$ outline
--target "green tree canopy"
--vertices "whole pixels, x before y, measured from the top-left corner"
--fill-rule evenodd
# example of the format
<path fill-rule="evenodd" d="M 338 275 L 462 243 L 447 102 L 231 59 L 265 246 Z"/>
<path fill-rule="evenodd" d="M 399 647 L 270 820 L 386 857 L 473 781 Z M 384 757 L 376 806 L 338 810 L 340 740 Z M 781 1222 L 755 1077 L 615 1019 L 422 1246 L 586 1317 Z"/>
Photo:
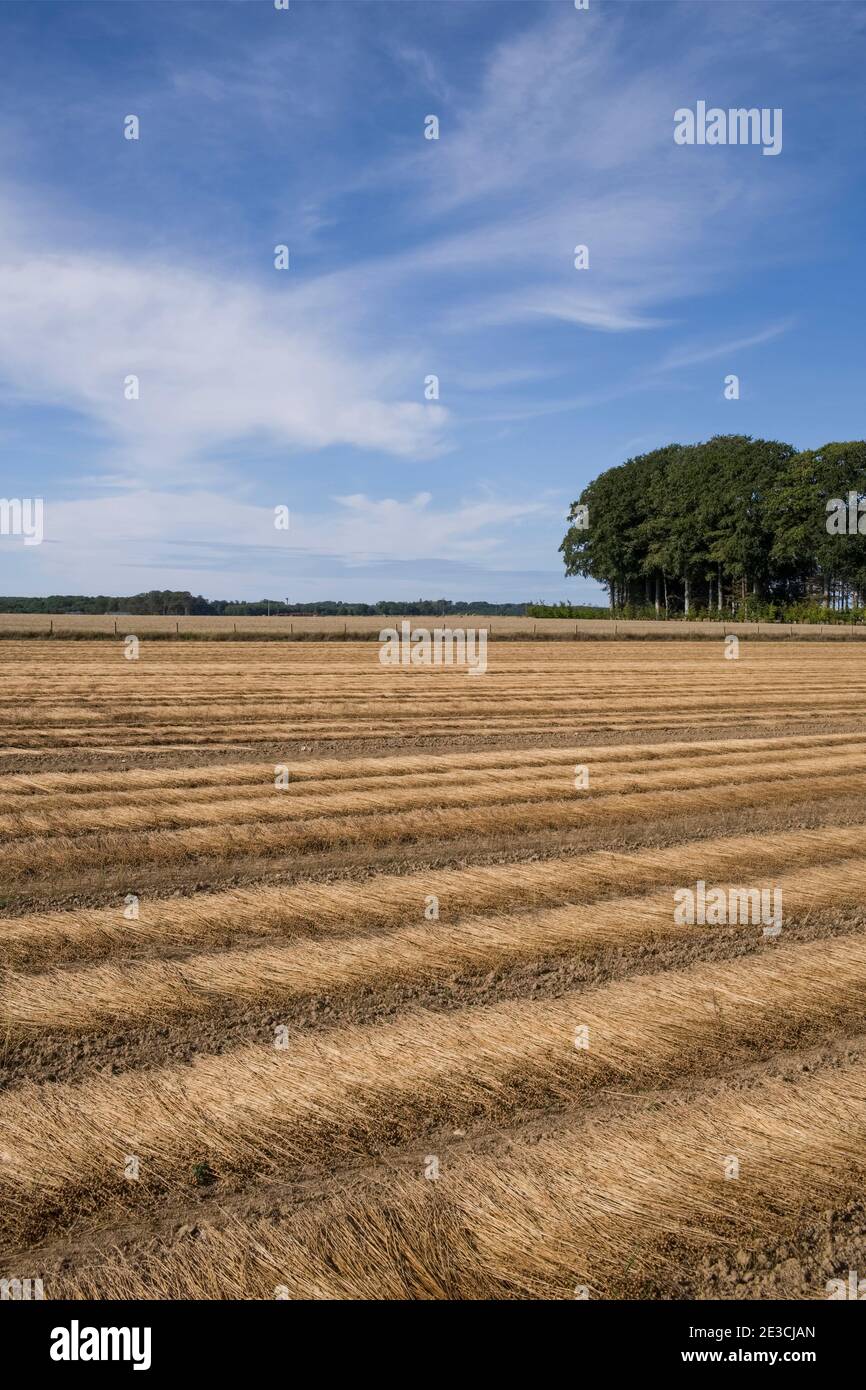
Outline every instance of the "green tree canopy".
<path fill-rule="evenodd" d="M 644 583 L 658 594 L 660 584 L 673 611 L 689 610 L 690 605 L 737 608 L 751 596 L 763 602 L 795 603 L 818 593 L 826 604 L 847 607 L 866 593 L 866 534 L 830 534 L 827 525 L 827 504 L 856 493 L 855 502 L 866 497 L 866 442 L 831 443 L 818 450 L 799 452 L 790 444 L 742 435 L 720 435 L 693 445 L 671 444 L 604 471 L 587 485 L 568 513 L 569 526 L 561 545 L 566 574 L 595 578 L 607 588 L 615 608 L 639 602 Z M 582 508 L 588 508 L 588 526 L 580 525 Z"/>

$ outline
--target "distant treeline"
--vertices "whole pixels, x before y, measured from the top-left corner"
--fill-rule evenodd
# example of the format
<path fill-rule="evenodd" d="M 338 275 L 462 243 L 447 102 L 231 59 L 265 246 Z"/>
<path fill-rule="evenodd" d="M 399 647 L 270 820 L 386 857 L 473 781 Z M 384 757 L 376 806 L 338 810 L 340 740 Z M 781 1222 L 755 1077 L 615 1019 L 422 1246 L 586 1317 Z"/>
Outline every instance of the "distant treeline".
<path fill-rule="evenodd" d="M 564 601 L 557 604 L 543 603 L 530 603 L 525 606 L 525 616 L 535 618 L 547 618 L 583 620 L 600 618 L 607 619 L 611 618 L 611 609 L 605 606 L 575 605 Z"/>
<path fill-rule="evenodd" d="M 151 591 L 127 597 L 109 596 L 54 595 L 45 597 L 0 597 L 0 612 L 36 614 L 111 614 L 192 616 L 335 616 L 339 617 L 408 615 L 449 617 L 455 615 L 526 616 L 527 604 L 493 604 L 482 601 L 469 602 L 448 600 L 384 601 L 373 604 L 326 601 L 293 604 L 267 599 L 251 602 L 206 599 L 184 591 Z"/>
<path fill-rule="evenodd" d="M 691 445 L 672 444 L 602 472 L 585 488 L 569 512 L 570 526 L 560 547 L 567 574 L 594 578 L 608 589 L 613 611 L 628 616 L 725 616 L 809 621 L 816 613 L 857 615 L 866 602 L 866 455 L 866 442 L 833 443 L 801 453 L 787 443 L 730 435 Z"/>

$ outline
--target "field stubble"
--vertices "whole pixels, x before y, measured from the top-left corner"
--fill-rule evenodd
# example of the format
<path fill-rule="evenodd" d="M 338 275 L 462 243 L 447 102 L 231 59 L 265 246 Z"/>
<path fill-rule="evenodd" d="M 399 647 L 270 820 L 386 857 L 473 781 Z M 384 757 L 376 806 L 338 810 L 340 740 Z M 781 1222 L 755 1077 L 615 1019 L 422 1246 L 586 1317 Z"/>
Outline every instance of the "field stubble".
<path fill-rule="evenodd" d="M 860 907 L 866 888 L 866 657 L 857 646 L 743 643 L 738 661 L 726 661 L 721 643 L 493 643 L 487 675 L 380 667 L 374 643 L 146 643 L 137 662 L 125 661 L 120 642 L 0 641 L 0 699 L 8 743 L 0 768 L 4 914 L 0 950 L 6 1082 L 0 1097 L 0 1227 L 15 1258 L 4 1274 L 44 1277 L 47 1296 L 407 1298 L 564 1297 L 646 1293 L 659 1297 L 760 1293 L 781 1250 L 797 1249 L 798 1213 L 820 1201 L 841 1222 L 863 1181 L 866 960 Z M 753 920 L 686 926 L 674 919 L 674 892 L 697 884 L 780 889 L 785 910 L 780 934 Z M 803 1243 L 796 1297 L 820 1297 L 839 1260 L 855 1259 L 864 1231 L 852 1222 L 822 1261 Z M 752 1285 L 717 1273 L 733 1251 L 767 1272 Z M 224 881 L 234 862 L 251 871 L 238 886 Z"/>

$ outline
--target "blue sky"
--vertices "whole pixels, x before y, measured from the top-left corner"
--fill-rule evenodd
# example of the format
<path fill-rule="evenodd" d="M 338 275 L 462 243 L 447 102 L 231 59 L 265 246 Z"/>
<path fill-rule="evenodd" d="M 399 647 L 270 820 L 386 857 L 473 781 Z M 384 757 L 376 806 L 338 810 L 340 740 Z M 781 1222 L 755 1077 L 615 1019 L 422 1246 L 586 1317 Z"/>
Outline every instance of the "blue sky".
<path fill-rule="evenodd" d="M 588 12 L 565 0 L 295 0 L 282 12 L 269 0 L 124 0 L 6 3 L 0 12 L 0 496 L 45 498 L 45 543 L 0 536 L 0 593 L 15 594 L 187 588 L 211 597 L 593 599 L 595 586 L 563 578 L 558 548 L 569 504 L 594 474 L 636 453 L 721 432 L 755 433 L 807 447 L 863 435 L 865 283 L 863 267 L 866 7 L 858 0 L 761 4 L 746 0 L 591 0 Z M 783 151 L 772 158 L 754 146 L 676 146 L 673 112 L 701 100 L 712 106 L 783 108 Z M 290 270 L 274 270 L 274 245 L 289 245 Z M 126 115 L 140 117 L 140 140 L 122 138 Z M 740 376 L 740 400 L 724 399 L 724 377 Z M 274 530 L 277 505 L 291 508 L 290 531 Z M 576 244 L 589 246 L 589 270 L 574 269 Z M 439 116 L 440 139 L 424 139 L 425 117 Z M 127 375 L 139 376 L 140 399 L 124 399 Z M 440 377 L 439 401 L 424 399 L 429 374 Z"/>

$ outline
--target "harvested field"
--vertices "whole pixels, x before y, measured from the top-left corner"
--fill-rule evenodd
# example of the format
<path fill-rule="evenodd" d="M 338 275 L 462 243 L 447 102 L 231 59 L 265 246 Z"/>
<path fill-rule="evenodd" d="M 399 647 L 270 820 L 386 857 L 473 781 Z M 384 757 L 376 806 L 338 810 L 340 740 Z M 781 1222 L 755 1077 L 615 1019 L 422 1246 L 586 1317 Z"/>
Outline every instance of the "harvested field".
<path fill-rule="evenodd" d="M 0 761 L 0 1002 L 4 1026 L 0 1096 L 0 1275 L 43 1278 L 46 1297 L 438 1299 L 825 1297 L 827 1280 L 848 1275 L 866 1238 L 861 1198 L 866 1130 L 866 660 L 857 643 L 744 642 L 734 661 L 717 642 L 491 642 L 486 672 L 382 667 L 375 642 L 149 642 L 143 627 L 139 659 L 126 661 L 122 641 L 0 640 L 0 700 L 6 733 Z"/>
<path fill-rule="evenodd" d="M 839 720 L 855 720 L 866 696 L 866 667 L 857 642 L 827 648 L 820 644 L 742 644 L 739 661 L 724 660 L 724 643 L 606 644 L 505 644 L 490 650 L 489 670 L 481 680 L 455 668 L 392 668 L 379 665 L 375 643 L 223 645 L 149 643 L 144 639 L 139 660 L 124 660 L 124 643 L 79 643 L 73 658 L 61 642 L 0 643 L 0 659 L 8 669 L 0 703 L 8 751 L 118 755 L 196 751 L 296 752 L 322 742 L 361 751 L 384 740 L 407 752 L 418 739 L 460 740 L 474 750 L 492 736 L 530 738 L 540 747 L 547 735 L 564 736 L 569 747 L 589 736 L 610 732 L 623 744 L 635 733 L 694 728 L 715 732 L 746 726 L 758 733 L 780 726 L 789 735 Z M 58 665 L 70 669 L 58 689 Z"/>
<path fill-rule="evenodd" d="M 129 634 L 161 639 L 232 640 L 236 638 L 266 641 L 376 640 L 382 630 L 408 620 L 412 629 L 457 624 L 458 618 L 375 616 L 246 616 L 235 618 L 223 616 L 113 615 L 0 613 L 0 634 L 10 638 L 34 638 L 50 636 L 84 639 L 88 637 L 121 638 Z M 509 617 L 465 614 L 458 622 L 487 630 L 491 638 L 519 640 L 627 639 L 680 640 L 684 637 L 717 640 L 722 632 L 773 640 L 863 640 L 866 628 L 847 622 L 820 624 L 793 624 L 700 620 L 651 621 L 596 618 L 580 619 Z"/>

